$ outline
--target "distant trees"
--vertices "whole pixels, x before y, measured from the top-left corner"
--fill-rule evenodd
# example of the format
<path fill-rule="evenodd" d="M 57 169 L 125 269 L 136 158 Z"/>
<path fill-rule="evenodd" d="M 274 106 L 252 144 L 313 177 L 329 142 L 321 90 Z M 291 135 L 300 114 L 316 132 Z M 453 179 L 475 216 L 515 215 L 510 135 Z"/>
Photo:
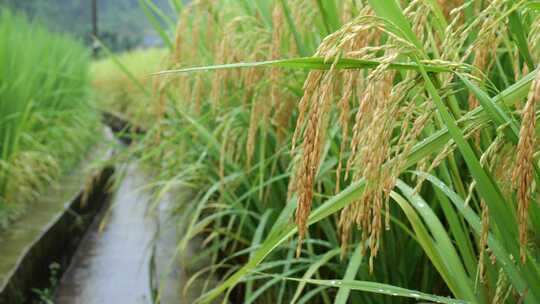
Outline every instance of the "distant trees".
<path fill-rule="evenodd" d="M 27 16 L 44 24 L 53 31 L 69 33 L 84 41 L 90 46 L 92 29 L 91 18 L 91 2 L 86 0 L 13 0 L 0 0 L 0 7 L 7 7 L 20 12 L 24 12 Z M 146 20 L 145 16 L 138 4 L 138 0 L 98 0 L 100 39 L 105 42 L 108 47 L 115 51 L 130 49 L 139 45 L 143 40 L 145 34 L 153 30 Z M 152 0 L 166 11 L 170 11 L 167 0 Z"/>

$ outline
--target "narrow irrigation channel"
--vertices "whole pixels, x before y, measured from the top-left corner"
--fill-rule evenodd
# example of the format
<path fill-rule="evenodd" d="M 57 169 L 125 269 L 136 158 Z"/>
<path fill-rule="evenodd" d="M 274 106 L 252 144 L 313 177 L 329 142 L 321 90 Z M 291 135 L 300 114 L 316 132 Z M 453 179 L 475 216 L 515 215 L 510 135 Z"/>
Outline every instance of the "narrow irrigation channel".
<path fill-rule="evenodd" d="M 30 303 L 83 304 L 105 304 L 109 303 L 152 304 L 193 303 L 203 290 L 215 285 L 217 281 L 213 276 L 199 275 L 199 271 L 205 268 L 210 262 L 205 259 L 197 258 L 202 249 L 202 239 L 194 239 L 188 242 L 184 252 L 179 254 L 177 244 L 186 231 L 184 221 L 179 221 L 174 212 L 177 200 L 186 202 L 191 199 L 190 191 L 175 189 L 162 194 L 156 202 L 154 192 L 148 187 L 152 178 L 151 173 L 134 161 L 114 164 L 114 150 L 109 143 L 119 140 L 128 146 L 135 135 L 126 122 L 114 118 L 119 124 L 114 136 L 110 129 L 105 129 L 106 140 L 97 151 L 91 151 L 89 159 L 82 162 L 81 167 L 86 168 L 97 162 L 107 163 L 92 183 L 84 182 L 85 177 L 84 170 L 76 170 L 57 191 L 59 196 L 51 196 L 51 212 L 34 213 L 34 217 L 26 217 L 31 221 L 19 223 L 30 236 L 22 238 L 20 246 L 13 246 L 21 237 L 18 229 L 13 229 L 16 233 L 0 234 L 0 248 L 11 248 L 13 252 L 6 257 L 5 249 L 0 264 L 0 304 Z M 35 216 L 39 219 L 41 230 L 35 232 Z"/>
<path fill-rule="evenodd" d="M 157 202 L 153 201 L 151 192 L 146 188 L 150 176 L 134 162 L 117 169 L 123 172 L 121 181 L 112 197 L 109 208 L 105 208 L 94 220 L 74 255 L 70 265 L 62 277 L 56 289 L 54 304 L 115 304 L 119 303 L 140 304 L 159 303 L 163 304 L 192 303 L 200 295 L 197 291 L 202 290 L 208 282 L 215 285 L 215 280 L 207 280 L 207 275 L 192 280 L 191 275 L 206 266 L 207 261 L 191 262 L 192 258 L 201 250 L 201 240 L 194 240 L 189 243 L 185 254 L 187 263 L 180 263 L 177 254 L 177 242 L 183 231 L 183 225 L 171 221 L 172 198 L 188 199 L 186 193 L 167 193 Z M 184 293 L 183 289 L 189 281 L 196 290 Z"/>
<path fill-rule="evenodd" d="M 156 222 L 154 218 L 147 216 L 147 210 L 151 198 L 149 193 L 141 190 L 147 181 L 144 173 L 134 164 L 128 164 L 125 169 L 125 175 L 112 199 L 111 207 L 95 220 L 76 252 L 73 261 L 61 280 L 57 292 L 55 303 L 61 304 L 84 303 L 89 304 L 96 303 L 151 303 L 151 294 L 149 272 L 151 253 L 152 240 L 156 232 Z"/>
<path fill-rule="evenodd" d="M 151 179 L 148 173 L 135 162 L 124 164 L 117 164 L 117 185 L 108 206 L 102 210 L 94 220 L 73 256 L 72 261 L 60 280 L 55 292 L 54 303 L 59 304 L 105 304 L 128 303 L 139 304 L 162 303 L 190 303 L 194 298 L 181 295 L 181 288 L 186 280 L 183 276 L 176 258 L 176 249 L 179 233 L 176 225 L 170 222 L 170 209 L 172 196 L 169 192 L 158 202 L 154 202 L 156 208 L 152 210 L 152 192 L 146 187 Z M 133 137 L 144 131 L 132 126 L 125 120 L 110 113 L 103 113 L 104 122 L 112 129 L 117 139 L 127 145 L 131 144 Z"/>

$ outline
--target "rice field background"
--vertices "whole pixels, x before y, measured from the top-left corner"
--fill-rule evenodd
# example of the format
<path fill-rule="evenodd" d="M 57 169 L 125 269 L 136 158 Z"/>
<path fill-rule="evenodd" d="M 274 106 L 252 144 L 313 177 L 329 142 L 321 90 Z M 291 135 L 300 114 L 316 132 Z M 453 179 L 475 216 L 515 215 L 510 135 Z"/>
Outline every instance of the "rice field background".
<path fill-rule="evenodd" d="M 540 73 L 537 66 L 540 53 L 540 3 L 528 0 L 456 1 L 420 0 L 262 0 L 170 1 L 169 6 L 157 6 L 150 0 L 140 0 L 140 8 L 163 43 L 163 48 L 114 53 L 102 41 L 102 58 L 91 61 L 88 51 L 74 40 L 44 31 L 12 13 L 2 13 L 0 28 L 0 78 L 0 138 L 2 157 L 0 172 L 0 222 L 8 230 L 9 222 L 40 206 L 29 204 L 46 184 L 68 171 L 97 139 L 100 112 L 111 112 L 146 131 L 118 155 L 118 160 L 135 160 L 152 173 L 146 185 L 154 193 L 156 211 L 162 197 L 173 194 L 172 224 L 182 228 L 174 257 L 186 264 L 209 260 L 202 269 L 190 275 L 181 292 L 196 292 L 201 303 L 540 303 L 539 125 Z M 187 255 L 192 240 L 202 240 L 203 247 L 194 258 Z M 194 284 L 199 277 L 208 278 L 207 284 Z M 41 48 L 24 47 L 30 40 Z"/>
<path fill-rule="evenodd" d="M 1 117 L 0 122 L 0 228 L 8 228 L 10 222 L 33 208 L 40 208 L 30 203 L 37 199 L 64 174 L 70 171 L 83 157 L 90 146 L 100 140 L 99 114 L 88 103 L 86 97 L 89 92 L 89 76 L 90 54 L 82 45 L 70 37 L 51 33 L 28 21 L 22 16 L 3 10 L 0 14 L 0 102 Z"/>

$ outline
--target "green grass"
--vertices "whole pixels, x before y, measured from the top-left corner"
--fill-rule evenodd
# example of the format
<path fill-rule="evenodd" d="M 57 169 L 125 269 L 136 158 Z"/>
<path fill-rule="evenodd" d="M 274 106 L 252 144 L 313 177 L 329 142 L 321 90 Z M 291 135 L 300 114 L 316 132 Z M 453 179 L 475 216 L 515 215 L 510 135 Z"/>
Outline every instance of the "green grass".
<path fill-rule="evenodd" d="M 155 77 L 161 81 L 153 104 L 164 111 L 155 117 L 148 135 L 135 151 L 157 174 L 152 184 L 158 196 L 179 186 L 193 189 L 193 200 L 178 202 L 178 222 L 187 223 L 187 230 L 177 248 L 180 256 L 193 237 L 204 235 L 206 248 L 201 254 L 215 262 L 201 271 L 215 274 L 224 279 L 217 287 L 204 291 L 199 301 L 207 303 L 220 296 L 247 303 L 412 303 L 420 300 L 447 303 L 537 303 L 540 298 L 538 189 L 530 185 L 530 208 L 524 219 L 518 217 L 517 187 L 511 181 L 524 138 L 521 130 L 531 123 L 521 114 L 537 72 L 540 23 L 534 1 L 470 2 L 451 16 L 452 3 L 441 6 L 439 1 L 241 1 L 223 0 L 210 3 L 198 2 L 183 7 L 175 36 L 166 38 L 172 46 L 171 59 Z M 366 224 L 352 225 L 350 237 L 343 242 L 339 231 L 340 213 L 361 201 L 367 209 L 378 196 L 388 199 L 388 205 L 374 206 Z M 313 200 L 306 222 L 306 235 L 298 258 L 295 253 L 298 243 L 295 211 L 299 203 L 305 209 L 305 193 L 312 190 Z M 538 184 L 538 127 L 534 130 L 529 173 Z M 378 256 L 372 256 L 376 244 L 365 236 L 377 237 L 369 228 L 378 223 L 380 231 Z M 337 174 L 340 160 L 344 167 L 351 158 L 351 179 Z M 349 39 L 360 39 L 378 31 L 378 37 L 363 45 L 361 40 L 351 46 Z M 519 234 L 525 226 L 528 243 L 521 245 Z M 313 179 L 306 189 L 290 186 Z M 349 89 L 345 83 L 351 75 L 358 78 Z M 479 106 L 468 105 L 473 95 Z M 390 221 L 390 230 L 383 229 L 385 220 Z M 538 103 L 532 117 L 538 121 Z M 484 237 L 487 249 L 478 249 Z M 522 252 L 528 257 L 524 263 L 519 260 Z M 377 164 L 369 171 L 363 170 L 373 162 Z M 290 144 L 297 133 L 297 147 Z M 316 155 L 316 160 L 306 161 L 308 155 Z M 173 29 L 161 28 L 162 36 Z M 380 214 L 383 224 L 374 220 Z"/>
<path fill-rule="evenodd" d="M 100 138 L 100 127 L 99 116 L 86 101 L 89 87 L 88 68 L 90 60 L 88 52 L 79 42 L 71 38 L 50 33 L 39 25 L 28 22 L 23 16 L 11 14 L 5 9 L 0 16 L 0 185 L 0 226 L 3 227 L 26 211 L 49 187 L 54 186 L 59 176 L 72 168 L 83 156 L 89 145 Z"/>

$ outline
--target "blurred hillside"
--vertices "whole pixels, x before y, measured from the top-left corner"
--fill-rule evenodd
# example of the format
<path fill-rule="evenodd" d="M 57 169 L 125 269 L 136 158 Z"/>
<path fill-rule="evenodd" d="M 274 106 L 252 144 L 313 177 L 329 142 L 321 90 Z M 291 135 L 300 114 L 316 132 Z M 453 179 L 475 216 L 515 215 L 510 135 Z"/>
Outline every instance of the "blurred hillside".
<path fill-rule="evenodd" d="M 115 51 L 131 49 L 147 42 L 154 43 L 159 40 L 154 32 L 137 0 L 98 0 L 99 32 L 100 39 L 108 46 Z M 69 33 L 90 44 L 91 22 L 91 0 L 0 0 L 0 7 L 7 7 L 15 11 L 23 12 L 29 17 L 42 23 L 54 31 Z M 175 16 L 168 0 L 153 0 L 154 4 L 161 8 L 167 15 Z"/>

